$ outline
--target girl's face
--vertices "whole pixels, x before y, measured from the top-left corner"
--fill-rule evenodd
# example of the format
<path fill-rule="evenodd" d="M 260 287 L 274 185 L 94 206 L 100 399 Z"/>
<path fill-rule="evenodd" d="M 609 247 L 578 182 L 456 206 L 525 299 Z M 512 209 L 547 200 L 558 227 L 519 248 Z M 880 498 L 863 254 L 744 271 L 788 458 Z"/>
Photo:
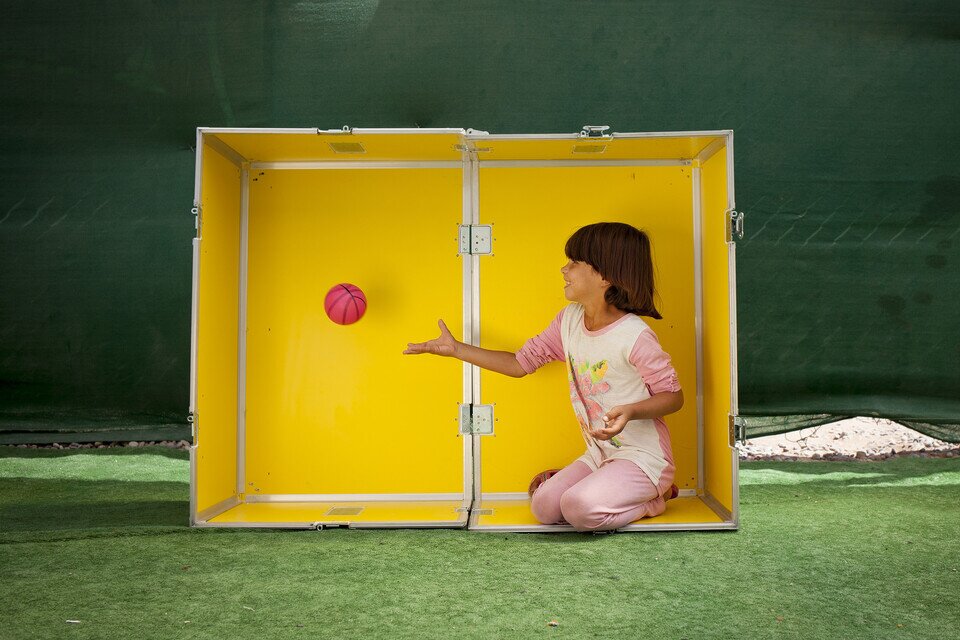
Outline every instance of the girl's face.
<path fill-rule="evenodd" d="M 564 293 L 566 298 L 572 301 L 581 302 L 599 297 L 601 300 L 608 284 L 599 273 L 590 265 L 584 262 L 570 260 L 560 269 L 565 281 Z"/>

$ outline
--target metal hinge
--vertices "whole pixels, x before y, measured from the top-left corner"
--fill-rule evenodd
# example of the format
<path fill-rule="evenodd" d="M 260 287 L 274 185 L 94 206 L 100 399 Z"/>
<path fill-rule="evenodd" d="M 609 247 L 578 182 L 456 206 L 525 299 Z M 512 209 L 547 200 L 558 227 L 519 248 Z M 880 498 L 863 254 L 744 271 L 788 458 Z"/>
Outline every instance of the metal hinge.
<path fill-rule="evenodd" d="M 738 240 L 742 240 L 744 235 L 744 213 L 733 210 L 728 210 L 726 224 L 726 242 L 730 243 Z"/>
<path fill-rule="evenodd" d="M 459 404 L 459 430 L 462 435 L 492 435 L 494 422 L 494 405 L 483 405 Z"/>
<path fill-rule="evenodd" d="M 191 431 L 191 436 L 192 444 L 196 445 L 198 425 L 197 420 L 197 414 L 194 412 L 190 412 L 187 417 L 187 421 L 190 425 Z"/>
<path fill-rule="evenodd" d="M 459 248 L 458 255 L 492 255 L 492 225 L 459 225 Z"/>
<path fill-rule="evenodd" d="M 198 237 L 200 234 L 200 228 L 202 220 L 201 215 L 201 210 L 199 206 L 191 208 L 191 213 L 194 217 L 195 227 Z"/>
<path fill-rule="evenodd" d="M 580 132 L 580 137 L 593 138 L 608 138 L 612 136 L 605 132 L 611 128 L 608 126 L 585 125 Z"/>
<path fill-rule="evenodd" d="M 317 134 L 321 135 L 352 134 L 353 128 L 345 124 L 341 129 L 317 129 Z"/>
<path fill-rule="evenodd" d="M 745 441 L 746 437 L 746 427 L 745 422 L 741 417 L 737 416 L 729 415 L 729 444 L 732 448 L 738 440 L 739 442 Z"/>

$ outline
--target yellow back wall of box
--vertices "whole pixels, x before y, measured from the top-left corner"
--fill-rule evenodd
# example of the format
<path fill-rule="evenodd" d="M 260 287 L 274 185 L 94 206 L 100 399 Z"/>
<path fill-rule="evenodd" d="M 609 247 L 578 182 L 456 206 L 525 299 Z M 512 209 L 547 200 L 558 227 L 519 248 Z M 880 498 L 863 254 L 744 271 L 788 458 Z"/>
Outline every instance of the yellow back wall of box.
<path fill-rule="evenodd" d="M 661 321 L 645 318 L 672 359 L 688 401 L 681 411 L 667 418 L 677 470 L 676 483 L 683 489 L 697 486 L 696 382 L 692 191 L 691 168 L 683 166 L 643 167 L 594 167 L 515 168 L 481 168 L 479 179 L 481 223 L 494 223 L 494 256 L 481 257 L 481 308 L 482 346 L 489 349 L 517 351 L 527 339 L 542 332 L 566 304 L 560 270 L 567 260 L 563 251 L 567 238 L 579 227 L 599 221 L 624 221 L 648 232 L 652 244 Z M 553 362 L 520 380 L 482 371 L 482 403 L 496 403 L 496 435 L 482 438 L 482 492 L 524 492 L 533 474 L 545 469 L 566 466 L 586 450 L 571 406 L 564 362 Z"/>
<path fill-rule="evenodd" d="M 462 217 L 462 173 L 461 169 L 253 170 L 250 180 L 249 257 L 246 381 L 246 491 L 250 494 L 427 493 L 463 491 L 463 457 L 456 419 L 462 394 L 461 362 L 446 357 L 402 355 L 407 343 L 437 337 L 437 318 L 443 317 L 454 328 L 462 310 L 462 267 L 457 252 L 457 227 Z M 326 291 L 340 283 L 357 284 L 365 293 L 369 306 L 359 322 L 345 326 L 334 324 L 324 313 Z"/>

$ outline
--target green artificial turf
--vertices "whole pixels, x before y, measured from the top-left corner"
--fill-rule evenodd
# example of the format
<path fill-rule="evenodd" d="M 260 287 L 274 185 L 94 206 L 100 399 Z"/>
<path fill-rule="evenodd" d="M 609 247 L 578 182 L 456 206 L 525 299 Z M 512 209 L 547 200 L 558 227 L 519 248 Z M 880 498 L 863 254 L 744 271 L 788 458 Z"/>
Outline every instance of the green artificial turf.
<path fill-rule="evenodd" d="M 616 535 L 479 533 L 456 530 L 352 530 L 294 531 L 188 529 L 188 466 L 186 453 L 159 448 L 58 451 L 0 448 L 0 637 L 7 638 L 540 638 L 747 638 L 862 639 L 954 637 L 960 627 L 960 460 L 900 458 L 882 462 L 743 463 L 741 470 L 741 529 L 736 532 L 621 533 Z"/>

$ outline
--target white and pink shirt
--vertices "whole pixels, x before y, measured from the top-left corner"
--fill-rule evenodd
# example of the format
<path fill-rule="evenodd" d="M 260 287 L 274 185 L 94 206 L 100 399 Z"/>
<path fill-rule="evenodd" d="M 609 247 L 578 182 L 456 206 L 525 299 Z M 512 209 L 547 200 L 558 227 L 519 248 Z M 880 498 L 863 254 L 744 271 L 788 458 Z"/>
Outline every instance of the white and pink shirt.
<path fill-rule="evenodd" d="M 589 331 L 584 324 L 584 307 L 578 303 L 572 303 L 563 309 L 542 333 L 528 340 L 515 355 L 521 366 L 529 375 L 550 361 L 566 361 L 572 405 L 588 449 L 579 459 L 595 471 L 607 460 L 618 459 L 630 460 L 646 473 L 662 496 L 674 479 L 674 466 L 668 429 L 662 418 L 630 421 L 619 435 L 607 441 L 594 439 L 586 428 L 588 424 L 597 429 L 604 427 L 603 414 L 615 406 L 639 402 L 656 393 L 681 390 L 669 355 L 662 349 L 655 334 L 641 317 L 630 313 L 597 331 Z"/>

